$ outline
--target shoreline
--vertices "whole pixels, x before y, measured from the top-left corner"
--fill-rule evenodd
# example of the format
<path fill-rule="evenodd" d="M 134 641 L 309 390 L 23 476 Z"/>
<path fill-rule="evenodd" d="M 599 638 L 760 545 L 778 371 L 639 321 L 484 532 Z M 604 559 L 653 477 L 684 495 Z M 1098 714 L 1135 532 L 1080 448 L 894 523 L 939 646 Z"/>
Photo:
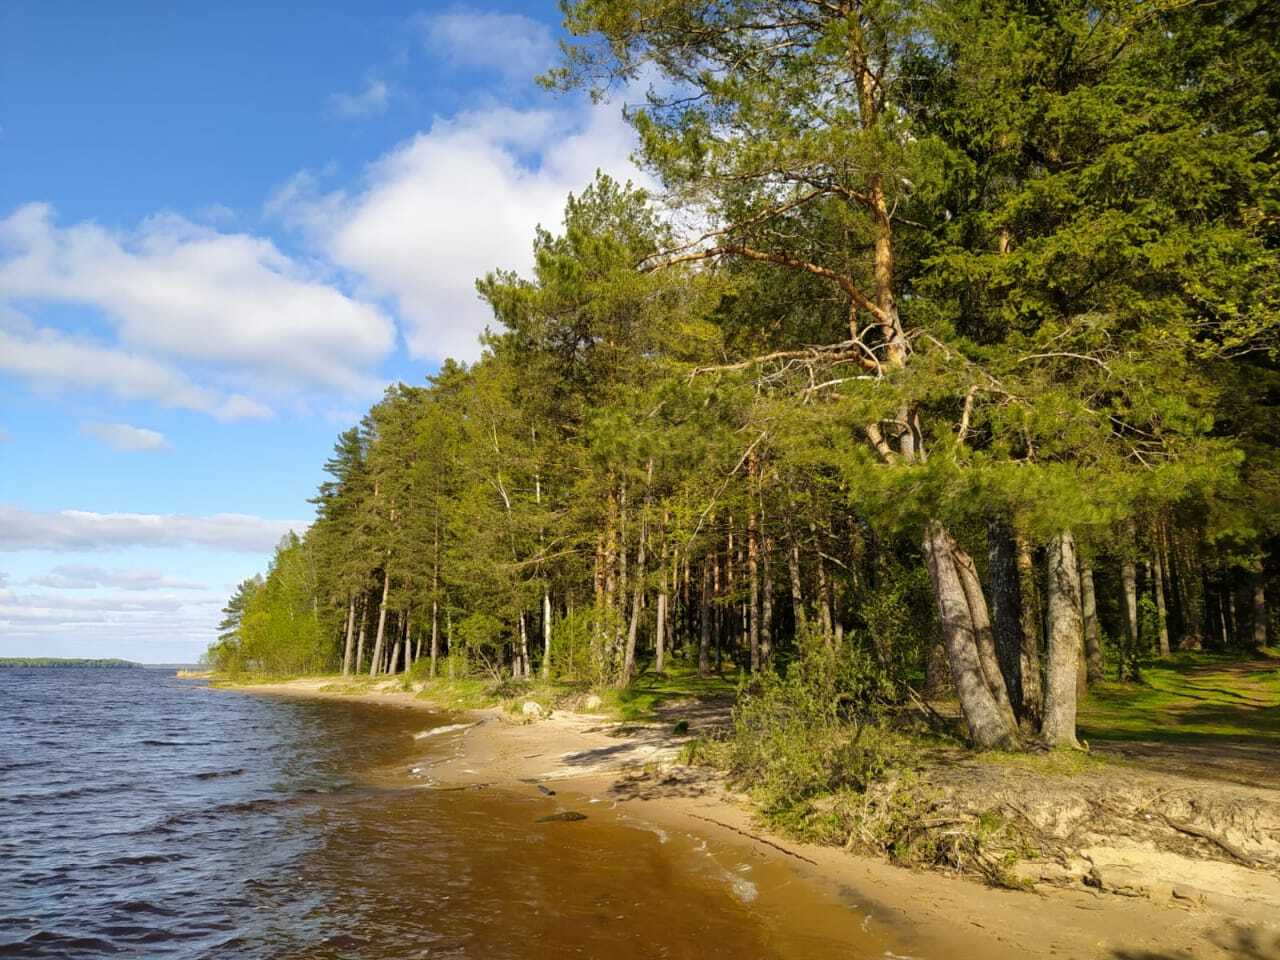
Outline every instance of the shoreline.
<path fill-rule="evenodd" d="M 659 725 L 619 722 L 603 716 L 559 711 L 532 721 L 495 709 L 460 709 L 430 702 L 392 680 L 356 686 L 335 678 L 304 679 L 217 687 L 226 691 L 304 699 L 334 699 L 458 716 L 463 722 L 438 736 L 424 732 L 407 761 L 378 773 L 387 785 L 425 789 L 487 788 L 528 791 L 542 784 L 583 804 L 606 802 L 630 819 L 709 838 L 773 865 L 786 865 L 798 881 L 865 915 L 863 930 L 910 948 L 912 956 L 981 958 L 1058 957 L 1107 957 L 1159 960 L 1238 957 L 1252 936 L 1262 952 L 1280 940 L 1275 912 L 1232 910 L 1230 905 L 1175 898 L 1165 902 L 1069 886 L 1037 884 L 1031 891 L 998 889 L 964 876 L 898 866 L 877 858 L 779 836 L 757 824 L 745 796 L 731 792 L 713 770 L 676 764 L 681 740 Z"/>

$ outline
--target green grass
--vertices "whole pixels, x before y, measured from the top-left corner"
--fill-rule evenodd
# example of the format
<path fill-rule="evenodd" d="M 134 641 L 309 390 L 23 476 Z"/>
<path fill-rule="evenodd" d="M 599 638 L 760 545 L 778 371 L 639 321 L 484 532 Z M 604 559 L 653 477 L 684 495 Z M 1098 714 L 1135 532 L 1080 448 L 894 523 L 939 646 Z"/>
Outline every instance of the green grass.
<path fill-rule="evenodd" d="M 649 672 L 642 675 L 627 689 L 610 688 L 596 692 L 604 701 L 602 709 L 621 720 L 632 722 L 644 722 L 657 720 L 662 707 L 673 702 L 688 699 L 733 698 L 737 691 L 737 676 L 728 673 L 720 677 L 699 678 L 695 668 L 679 664 L 661 675 Z"/>
<path fill-rule="evenodd" d="M 1141 683 L 1096 683 L 1082 705 L 1079 720 L 1081 737 L 1096 741 L 1145 740 L 1171 742 L 1190 742 L 1222 737 L 1280 744 L 1280 662 L 1273 670 L 1228 657 L 1181 652 L 1165 660 L 1151 661 L 1143 666 Z"/>

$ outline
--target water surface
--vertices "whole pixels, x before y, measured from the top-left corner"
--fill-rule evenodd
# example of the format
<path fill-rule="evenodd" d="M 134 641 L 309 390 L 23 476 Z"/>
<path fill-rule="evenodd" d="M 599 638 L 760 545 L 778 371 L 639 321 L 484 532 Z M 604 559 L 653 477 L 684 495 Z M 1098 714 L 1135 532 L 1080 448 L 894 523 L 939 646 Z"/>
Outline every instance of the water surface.
<path fill-rule="evenodd" d="M 785 867 L 731 847 L 642 822 L 625 808 L 564 794 L 551 799 L 526 786 L 442 791 L 393 785 L 386 772 L 430 761 L 429 751 L 456 750 L 458 733 L 415 741 L 412 734 L 459 718 L 343 701 L 293 700 L 211 690 L 157 670 L 4 670 L 0 679 L 0 956 L 13 957 L 477 958 L 835 958 L 881 956 L 885 950 L 860 932 L 864 917 L 852 904 L 811 891 Z M 584 822 L 536 823 L 538 817 L 569 807 L 589 814 Z"/>

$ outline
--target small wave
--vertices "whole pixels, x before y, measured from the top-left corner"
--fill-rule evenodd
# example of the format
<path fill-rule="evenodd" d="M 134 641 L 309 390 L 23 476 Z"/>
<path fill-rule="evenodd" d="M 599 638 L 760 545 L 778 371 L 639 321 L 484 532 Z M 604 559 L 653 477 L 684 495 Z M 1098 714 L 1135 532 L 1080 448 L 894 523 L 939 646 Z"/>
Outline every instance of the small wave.
<path fill-rule="evenodd" d="M 106 865 L 111 866 L 140 865 L 148 865 L 173 862 L 186 859 L 186 854 L 176 853 L 174 854 L 144 854 L 125 856 L 106 861 Z"/>
<path fill-rule="evenodd" d="M 457 731 L 468 729 L 477 725 L 479 721 L 467 723 L 461 723 L 446 725 L 418 732 L 413 735 L 415 740 L 425 739 Z"/>
<path fill-rule="evenodd" d="M 202 780 L 210 780 L 218 778 L 237 776 L 246 772 L 244 767 L 225 770 L 217 770 L 200 772 L 193 775 L 195 779 Z"/>
<path fill-rule="evenodd" d="M 143 746 L 158 747 L 179 747 L 208 746 L 213 745 L 213 741 L 187 741 L 152 739 L 145 739 L 138 742 Z"/>

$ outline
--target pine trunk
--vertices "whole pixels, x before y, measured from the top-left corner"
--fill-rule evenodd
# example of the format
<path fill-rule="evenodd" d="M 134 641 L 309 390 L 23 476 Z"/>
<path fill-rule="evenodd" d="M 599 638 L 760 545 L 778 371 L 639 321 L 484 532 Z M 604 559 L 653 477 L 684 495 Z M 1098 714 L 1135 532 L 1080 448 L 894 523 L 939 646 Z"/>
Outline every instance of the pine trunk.
<path fill-rule="evenodd" d="M 1006 722 L 986 682 L 979 657 L 970 608 L 954 560 L 949 536 L 940 524 L 932 523 L 925 530 L 923 549 L 934 589 L 940 623 L 951 669 L 953 683 L 971 739 L 978 749 L 1011 748 L 1017 743 L 1014 732 Z"/>
<path fill-rule="evenodd" d="M 1169 657 L 1171 650 L 1167 619 L 1166 594 L 1158 540 L 1153 553 L 1150 567 L 1153 584 L 1157 614 L 1159 653 L 1161 657 Z"/>
<path fill-rule="evenodd" d="M 1020 662 L 1020 672 L 1022 683 L 1024 712 L 1034 726 L 1038 726 L 1043 709 L 1043 691 L 1040 654 L 1042 630 L 1041 603 L 1034 560 L 1029 546 L 1023 538 L 1017 536 L 1017 559 L 1021 596 L 1022 631 L 1023 647 Z"/>
<path fill-rule="evenodd" d="M 349 603 L 342 671 L 342 676 L 349 676 L 352 671 L 352 664 L 354 652 L 356 604 L 354 596 L 351 596 Z"/>
<path fill-rule="evenodd" d="M 759 532 L 755 503 L 754 490 L 748 499 L 747 552 L 747 569 L 749 580 L 749 636 L 750 668 L 752 675 L 759 672 L 761 664 L 760 595 L 759 572 Z M 750 462 L 750 473 L 753 479 L 758 472 L 756 462 L 753 457 Z"/>
<path fill-rule="evenodd" d="M 1252 638 L 1253 646 L 1259 650 L 1267 646 L 1268 613 L 1266 595 L 1266 583 L 1264 570 L 1259 569 L 1254 573 L 1252 588 Z"/>
<path fill-rule="evenodd" d="M 360 614 L 358 630 L 358 637 L 354 670 L 357 675 L 363 670 L 366 633 L 366 617 L 369 605 L 367 596 L 360 603 Z"/>
<path fill-rule="evenodd" d="M 1087 683 L 1095 683 L 1104 680 L 1104 663 L 1100 640 L 1100 628 L 1097 616 L 1095 581 L 1093 569 L 1089 564 L 1082 564 L 1080 573 L 1085 653 L 1085 666 Z"/>
<path fill-rule="evenodd" d="M 1050 542 L 1048 550 L 1048 670 L 1042 735 L 1048 746 L 1079 748 L 1076 736 L 1077 691 L 1076 680 L 1083 637 L 1081 586 L 1072 533 L 1068 530 L 1057 535 Z"/>
<path fill-rule="evenodd" d="M 550 680 L 551 669 L 552 619 L 552 608 L 549 591 L 544 588 L 543 599 L 543 644 L 544 648 L 543 661 L 541 667 L 542 679 Z"/>
<path fill-rule="evenodd" d="M 1015 714 L 1022 720 L 1028 713 L 1024 697 L 1022 680 L 1023 628 L 1021 605 L 1021 590 L 1017 559 L 1017 545 L 1010 524 L 1002 518 L 991 518 L 987 526 L 988 558 L 988 572 L 992 602 L 991 608 L 997 658 Z"/>
<path fill-rule="evenodd" d="M 712 624 L 711 583 L 711 557 L 706 557 L 702 566 L 700 608 L 700 632 L 698 658 L 698 673 L 701 678 L 710 677 L 710 655 Z"/>
<path fill-rule="evenodd" d="M 389 569 L 384 571 L 384 581 L 379 610 L 379 616 L 375 642 L 370 669 L 370 676 L 376 676 L 381 666 L 381 660 L 384 649 L 385 632 L 387 616 L 387 601 L 390 580 Z"/>
<path fill-rule="evenodd" d="M 1137 578 L 1135 561 L 1126 554 L 1122 561 L 1122 583 L 1124 608 L 1126 617 L 1125 629 L 1130 649 L 1136 651 L 1138 647 L 1139 633 L 1137 602 Z M 1126 552 L 1134 548 L 1131 537 L 1129 542 L 1125 546 Z"/>
<path fill-rule="evenodd" d="M 985 680 L 1006 724 L 1012 729 L 1017 729 L 1017 720 L 999 664 L 992 627 L 984 593 L 972 558 L 952 539 L 948 538 L 954 564 L 968 608 L 979 658 Z"/>
<path fill-rule="evenodd" d="M 438 662 L 440 652 L 439 643 L 438 601 L 433 598 L 432 605 L 431 636 L 430 653 L 430 677 L 435 678 L 437 674 Z"/>

